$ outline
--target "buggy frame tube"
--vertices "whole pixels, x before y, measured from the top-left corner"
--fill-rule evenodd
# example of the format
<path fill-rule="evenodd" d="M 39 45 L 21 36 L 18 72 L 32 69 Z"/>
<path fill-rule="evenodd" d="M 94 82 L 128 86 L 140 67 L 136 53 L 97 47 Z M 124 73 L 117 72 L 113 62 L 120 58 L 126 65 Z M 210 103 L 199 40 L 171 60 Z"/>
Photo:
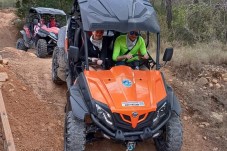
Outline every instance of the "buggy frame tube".
<path fill-rule="evenodd" d="M 159 70 L 160 68 L 159 60 L 160 54 L 160 33 L 157 33 L 157 44 L 156 57 L 156 70 Z"/>
<path fill-rule="evenodd" d="M 89 70 L 89 66 L 88 57 L 88 52 L 87 39 L 87 34 L 85 30 L 84 32 L 84 39 L 85 53 L 85 69 L 88 70 Z"/>
<path fill-rule="evenodd" d="M 146 36 L 146 49 L 149 45 L 149 31 L 147 31 Z"/>

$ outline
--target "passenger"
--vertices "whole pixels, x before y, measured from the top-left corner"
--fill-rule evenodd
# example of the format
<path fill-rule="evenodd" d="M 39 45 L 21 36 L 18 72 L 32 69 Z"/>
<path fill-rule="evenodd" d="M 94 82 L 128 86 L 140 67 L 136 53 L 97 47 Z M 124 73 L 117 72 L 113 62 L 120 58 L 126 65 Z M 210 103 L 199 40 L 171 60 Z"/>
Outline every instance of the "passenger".
<path fill-rule="evenodd" d="M 89 70 L 101 70 L 102 68 L 105 64 L 106 59 L 107 55 L 107 52 L 109 48 L 109 45 L 108 38 L 103 36 L 104 32 L 103 30 L 95 30 L 97 31 L 93 31 L 92 34 L 87 41 L 88 45 L 88 58 L 91 65 L 90 66 Z M 80 60 L 84 61 L 85 59 L 85 54 L 84 45 L 83 45 L 80 51 Z"/>
<path fill-rule="evenodd" d="M 38 32 L 40 28 L 47 28 L 47 26 L 45 24 L 45 19 L 43 18 L 41 18 L 39 23 L 36 25 L 34 25 L 34 34 L 35 36 Z"/>
<path fill-rule="evenodd" d="M 57 27 L 57 24 L 54 16 L 52 16 L 51 15 L 50 20 L 48 24 L 48 28 L 55 27 Z"/>
<path fill-rule="evenodd" d="M 130 31 L 125 35 L 121 35 L 118 37 L 117 38 L 114 44 L 114 48 L 112 58 L 116 63 L 116 65 L 128 65 L 132 67 L 134 69 L 139 69 L 139 58 L 141 58 L 137 55 L 142 55 L 142 58 L 147 59 L 150 57 L 149 56 L 147 52 L 145 44 L 144 39 L 140 36 L 138 31 Z"/>

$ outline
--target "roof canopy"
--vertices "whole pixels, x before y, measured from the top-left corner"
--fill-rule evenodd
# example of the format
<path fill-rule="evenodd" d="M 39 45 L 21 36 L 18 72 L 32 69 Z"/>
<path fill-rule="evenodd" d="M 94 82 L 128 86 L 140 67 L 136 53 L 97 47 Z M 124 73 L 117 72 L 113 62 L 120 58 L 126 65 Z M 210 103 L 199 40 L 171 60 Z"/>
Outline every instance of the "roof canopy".
<path fill-rule="evenodd" d="M 157 19 L 155 11 L 153 7 L 150 3 L 149 0 L 77 0 L 80 8 L 81 18 L 82 16 L 83 29 L 86 31 L 91 31 L 100 29 L 107 30 L 114 30 L 122 32 L 126 32 L 136 30 L 148 31 L 156 33 L 160 33 L 160 28 Z"/>
<path fill-rule="evenodd" d="M 32 13 L 46 14 L 59 15 L 66 15 L 64 11 L 62 10 L 51 8 L 39 7 L 35 7 L 37 8 L 32 7 L 29 12 Z"/>

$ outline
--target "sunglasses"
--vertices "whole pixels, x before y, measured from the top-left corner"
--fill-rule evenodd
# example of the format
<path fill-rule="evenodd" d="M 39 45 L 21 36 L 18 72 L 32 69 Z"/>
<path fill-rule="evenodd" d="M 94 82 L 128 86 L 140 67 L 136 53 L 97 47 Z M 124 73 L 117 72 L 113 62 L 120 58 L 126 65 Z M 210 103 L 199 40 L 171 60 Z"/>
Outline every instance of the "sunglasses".
<path fill-rule="evenodd" d="M 131 35 L 139 36 L 139 33 L 135 31 L 132 31 L 128 33 Z"/>

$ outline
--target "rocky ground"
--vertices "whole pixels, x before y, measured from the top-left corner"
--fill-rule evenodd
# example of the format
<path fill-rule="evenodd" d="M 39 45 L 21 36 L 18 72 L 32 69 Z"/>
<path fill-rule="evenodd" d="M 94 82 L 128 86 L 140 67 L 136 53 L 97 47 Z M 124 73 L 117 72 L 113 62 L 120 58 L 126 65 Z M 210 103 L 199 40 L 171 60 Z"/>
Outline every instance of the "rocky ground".
<path fill-rule="evenodd" d="M 0 52 L 5 62 L 0 67 L 0 72 L 6 72 L 9 78 L 2 87 L 3 96 L 16 147 L 17 150 L 30 151 L 59 151 L 63 150 L 64 107 L 66 100 L 66 92 L 67 90 L 65 85 L 59 86 L 54 85 L 51 80 L 51 56 L 41 60 L 34 55 L 34 49 L 27 52 L 19 51 L 14 48 L 15 42 L 16 29 L 12 22 L 15 17 L 12 10 L 0 11 L 0 23 Z M 227 76 L 227 70 L 226 66 L 216 66 L 204 65 L 199 74 L 193 74 L 185 73 L 183 68 L 173 72 L 173 70 L 169 65 L 162 69 L 165 74 L 167 82 L 173 87 L 180 101 L 183 112 L 181 116 L 184 130 L 184 138 L 183 151 L 225 151 L 227 147 L 227 115 L 226 111 L 227 95 L 227 84 L 226 80 Z M 87 144 L 87 151 L 114 151 L 125 150 L 125 147 L 119 143 L 104 139 Z M 139 143 L 136 151 L 156 151 L 152 139 L 143 143 Z"/>

